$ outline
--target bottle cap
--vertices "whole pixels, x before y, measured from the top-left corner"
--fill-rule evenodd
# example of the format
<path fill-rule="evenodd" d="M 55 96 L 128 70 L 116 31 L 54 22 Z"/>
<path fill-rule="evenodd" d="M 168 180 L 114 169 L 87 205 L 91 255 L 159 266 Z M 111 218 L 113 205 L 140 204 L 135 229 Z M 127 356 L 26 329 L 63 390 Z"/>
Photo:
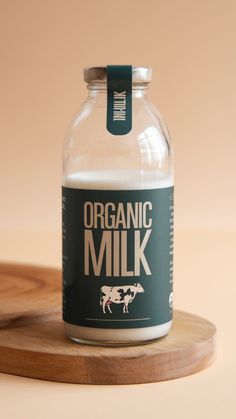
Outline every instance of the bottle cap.
<path fill-rule="evenodd" d="M 105 66 L 96 66 L 92 67 L 86 67 L 84 70 L 84 80 L 88 83 L 93 83 L 106 82 L 107 78 L 107 67 Z M 133 66 L 132 69 L 132 83 L 150 83 L 152 79 L 152 69 L 149 67 L 137 67 Z"/>

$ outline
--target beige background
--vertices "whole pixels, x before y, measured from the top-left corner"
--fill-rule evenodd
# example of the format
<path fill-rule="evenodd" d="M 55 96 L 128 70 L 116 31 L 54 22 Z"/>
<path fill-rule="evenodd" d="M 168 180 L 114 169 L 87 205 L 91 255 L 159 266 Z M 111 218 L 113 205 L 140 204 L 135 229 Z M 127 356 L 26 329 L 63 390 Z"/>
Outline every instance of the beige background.
<path fill-rule="evenodd" d="M 166 383 L 124 387 L 90 387 L 43 382 L 0 374 L 0 402 L 3 419 L 76 418 L 88 419 L 109 417 L 118 418 L 187 418 L 195 419 L 216 417 L 236 418 L 233 389 L 236 371 L 234 351 L 235 345 L 234 318 L 236 223 L 235 165 L 236 143 L 235 103 L 236 85 L 236 56 L 235 49 L 236 27 L 236 0 L 119 0 L 101 0 L 88 2 L 77 0 L 0 0 L 0 52 L 1 56 L 0 97 L 1 104 L 0 143 L 0 183 L 1 195 L 0 218 L 0 259 L 59 266 L 61 249 L 60 240 L 60 190 L 62 141 L 67 124 L 86 95 L 86 87 L 82 77 L 83 67 L 88 65 L 117 64 L 150 65 L 153 69 L 154 78 L 150 88 L 150 97 L 160 110 L 168 124 L 175 146 L 176 202 L 175 221 L 176 234 L 175 247 L 175 307 L 195 312 L 215 322 L 219 330 L 218 347 L 218 361 L 211 369 L 191 377 Z"/>

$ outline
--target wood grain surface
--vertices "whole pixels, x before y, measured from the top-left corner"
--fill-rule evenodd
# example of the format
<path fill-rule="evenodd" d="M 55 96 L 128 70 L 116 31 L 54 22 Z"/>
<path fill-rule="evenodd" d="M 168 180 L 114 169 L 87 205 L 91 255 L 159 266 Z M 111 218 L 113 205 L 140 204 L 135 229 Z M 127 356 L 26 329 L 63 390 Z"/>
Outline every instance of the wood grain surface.
<path fill-rule="evenodd" d="M 61 272 L 57 269 L 11 264 L 0 264 L 0 372 L 47 380 L 72 383 L 101 384 L 128 384 L 154 382 L 173 379 L 186 376 L 202 370 L 210 365 L 215 357 L 215 342 L 216 328 L 211 322 L 195 315 L 179 311 L 174 311 L 174 321 L 169 335 L 165 337 L 147 344 L 127 347 L 101 347 L 76 344 L 65 337 L 61 315 Z"/>

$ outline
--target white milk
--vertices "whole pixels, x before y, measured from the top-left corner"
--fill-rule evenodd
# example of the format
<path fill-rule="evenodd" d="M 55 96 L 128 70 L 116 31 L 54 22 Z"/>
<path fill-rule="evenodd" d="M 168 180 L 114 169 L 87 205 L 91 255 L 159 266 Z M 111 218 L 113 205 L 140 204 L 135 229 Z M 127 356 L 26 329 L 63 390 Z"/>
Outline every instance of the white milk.
<path fill-rule="evenodd" d="M 173 185 L 173 176 L 162 177 L 160 173 L 154 172 L 116 171 L 109 172 L 91 171 L 72 174 L 63 178 L 63 186 L 75 189 L 120 190 L 153 189 L 167 188 Z M 167 334 L 173 321 L 168 322 L 160 325 L 148 327 L 121 329 L 117 329 L 85 327 L 64 322 L 66 335 L 76 341 L 93 343 L 116 344 L 117 342 L 126 344 L 134 342 L 142 342 L 161 337 Z"/>

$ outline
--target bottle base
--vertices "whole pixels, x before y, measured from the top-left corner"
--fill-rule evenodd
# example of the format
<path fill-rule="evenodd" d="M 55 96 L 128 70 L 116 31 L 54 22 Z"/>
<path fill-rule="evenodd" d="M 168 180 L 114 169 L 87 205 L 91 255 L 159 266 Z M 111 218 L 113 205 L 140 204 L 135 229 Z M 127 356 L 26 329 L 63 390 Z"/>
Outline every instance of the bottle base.
<path fill-rule="evenodd" d="M 79 326 L 64 322 L 65 333 L 67 337 L 77 343 L 98 346 L 132 346 L 142 344 L 147 344 L 159 338 L 163 337 L 168 334 L 172 324 L 172 321 L 156 326 L 142 328 L 124 329 L 103 329 L 88 327 Z"/>

